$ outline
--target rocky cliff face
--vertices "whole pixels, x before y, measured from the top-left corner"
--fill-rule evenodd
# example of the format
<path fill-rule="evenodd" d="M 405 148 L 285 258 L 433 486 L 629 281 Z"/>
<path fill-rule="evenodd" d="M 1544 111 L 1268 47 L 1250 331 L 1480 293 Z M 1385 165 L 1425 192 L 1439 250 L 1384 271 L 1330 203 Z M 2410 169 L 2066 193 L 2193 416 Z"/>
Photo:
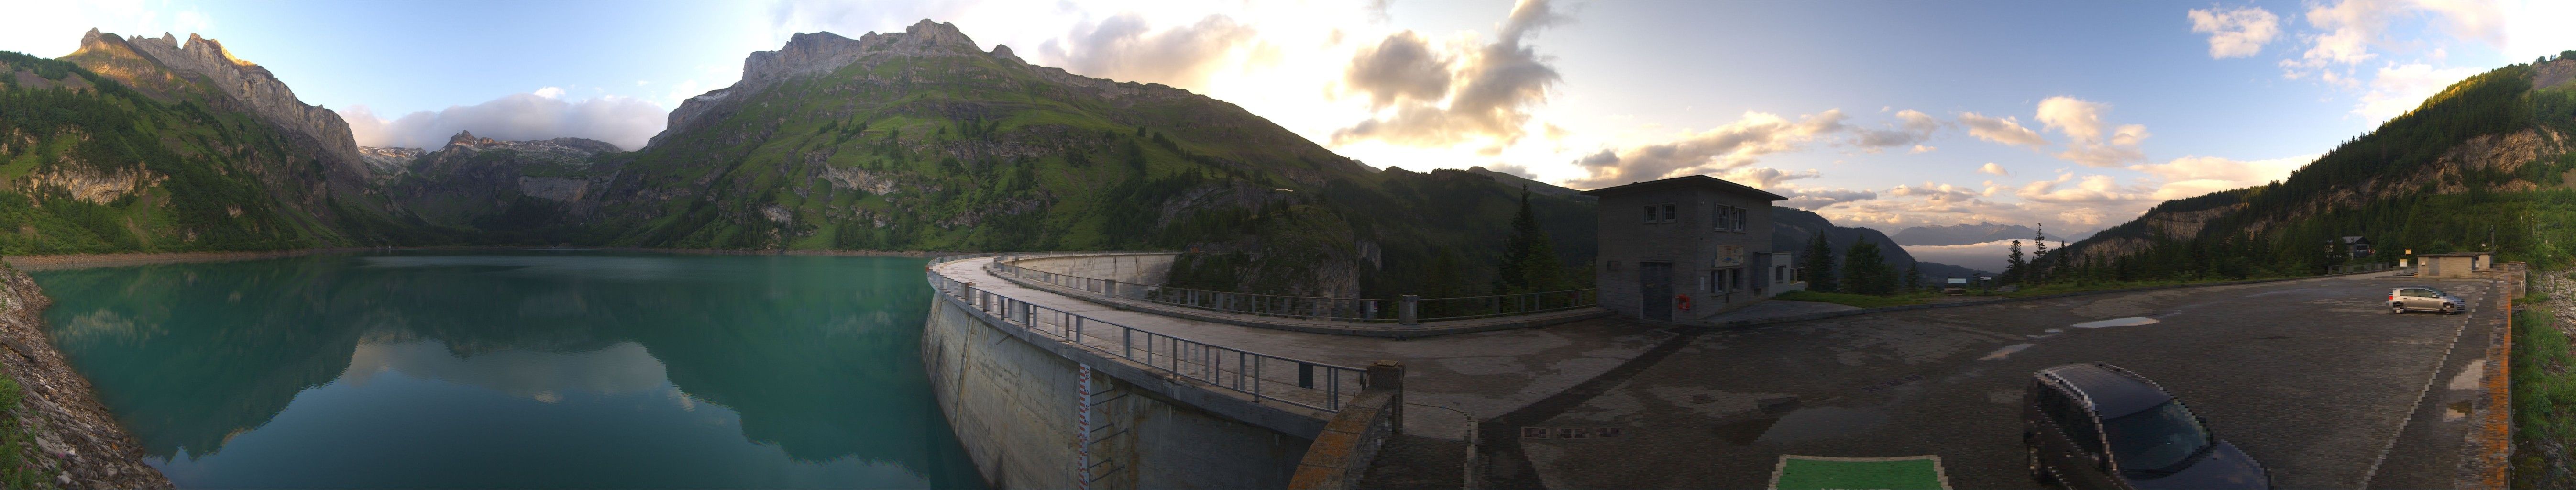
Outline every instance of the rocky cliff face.
<path fill-rule="evenodd" d="M 234 57 L 219 42 L 192 34 L 183 45 L 168 33 L 159 38 L 131 37 L 121 40 L 92 28 L 84 36 L 82 50 L 124 48 L 140 54 L 181 75 L 199 77 L 249 111 L 303 139 L 307 139 L 333 162 L 354 171 L 365 172 L 364 164 L 347 123 L 333 111 L 301 102 L 288 86 L 263 67 Z"/>
<path fill-rule="evenodd" d="M 407 172 L 411 163 L 427 151 L 416 148 L 384 148 L 363 146 L 358 148 L 361 159 L 371 173 L 371 180 L 378 182 L 397 177 Z"/>
<path fill-rule="evenodd" d="M 499 226 L 489 220 L 524 206 L 545 206 L 522 201 L 523 197 L 559 203 L 580 203 L 617 174 L 614 169 L 596 168 L 594 156 L 621 151 L 613 143 L 577 138 L 523 141 L 502 141 L 473 135 L 468 131 L 454 135 L 442 149 L 421 154 L 410 160 L 402 177 L 389 180 L 380 191 L 402 208 L 436 225 L 476 228 Z M 560 214 L 561 209 L 547 209 L 550 220 Z"/>
<path fill-rule="evenodd" d="M 144 464 L 140 443 L 121 427 L 106 407 L 97 400 L 88 381 L 71 367 L 55 347 L 41 314 L 51 303 L 29 276 L 13 268 L 0 268 L 0 348 L 8 351 L 0 359 L 10 376 L 22 387 L 23 397 L 19 407 L 9 413 L 32 438 L 35 448 L 28 448 L 30 471 L 63 488 L 172 488 L 172 483 L 156 469 Z"/>
<path fill-rule="evenodd" d="M 828 32 L 796 33 L 781 50 L 752 52 L 746 59 L 742 78 L 736 84 L 688 99 L 670 114 L 665 130 L 648 142 L 648 146 L 657 145 L 668 135 L 678 134 L 695 124 L 719 118 L 734 104 L 794 76 L 830 72 L 857 62 L 868 55 L 881 53 L 908 57 L 985 55 L 1020 61 L 1005 47 L 999 47 L 991 54 L 983 54 L 971 40 L 953 25 L 924 19 L 901 33 L 867 33 L 855 40 Z"/>

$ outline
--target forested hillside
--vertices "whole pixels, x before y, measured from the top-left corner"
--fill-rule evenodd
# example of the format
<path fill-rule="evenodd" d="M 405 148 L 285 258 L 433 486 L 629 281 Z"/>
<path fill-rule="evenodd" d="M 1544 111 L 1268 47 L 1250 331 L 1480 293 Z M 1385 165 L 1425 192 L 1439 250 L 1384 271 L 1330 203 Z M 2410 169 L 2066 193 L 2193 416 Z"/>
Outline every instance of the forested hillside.
<path fill-rule="evenodd" d="M 2325 241 L 2334 237 L 2363 236 L 2382 251 L 2427 253 L 2494 249 L 2510 260 L 2558 261 L 2564 253 L 2539 245 L 2544 238 L 2563 243 L 2568 237 L 2555 224 L 2576 222 L 2576 208 L 2569 207 L 2569 172 L 2576 169 L 2568 138 L 2576 132 L 2576 86 L 2567 83 L 2576 68 L 2576 51 L 2538 63 L 2507 66 L 2463 80 L 2372 132 L 2348 140 L 2286 178 L 2268 185 L 2164 202 L 2132 221 L 2106 230 L 2046 259 L 2037 269 L 2042 276 L 2080 280 L 2123 280 L 2311 274 L 2351 259 L 2326 253 Z"/>

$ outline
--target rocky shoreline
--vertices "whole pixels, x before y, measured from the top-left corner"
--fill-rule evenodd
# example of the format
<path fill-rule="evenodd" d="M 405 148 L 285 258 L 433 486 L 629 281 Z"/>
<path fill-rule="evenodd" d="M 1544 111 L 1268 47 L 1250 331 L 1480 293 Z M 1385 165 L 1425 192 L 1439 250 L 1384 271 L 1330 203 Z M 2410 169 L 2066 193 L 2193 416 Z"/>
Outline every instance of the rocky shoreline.
<path fill-rule="evenodd" d="M 42 313 L 51 303 L 28 274 L 13 268 L 0 268 L 0 348 L 9 351 L 0 355 L 0 366 L 23 388 L 23 399 L 11 413 L 36 446 L 24 449 L 32 468 L 27 469 L 46 481 L 64 488 L 173 488 L 173 484 L 156 469 L 144 463 L 140 444 L 123 428 L 96 397 L 88 380 L 70 366 L 51 341 Z"/>

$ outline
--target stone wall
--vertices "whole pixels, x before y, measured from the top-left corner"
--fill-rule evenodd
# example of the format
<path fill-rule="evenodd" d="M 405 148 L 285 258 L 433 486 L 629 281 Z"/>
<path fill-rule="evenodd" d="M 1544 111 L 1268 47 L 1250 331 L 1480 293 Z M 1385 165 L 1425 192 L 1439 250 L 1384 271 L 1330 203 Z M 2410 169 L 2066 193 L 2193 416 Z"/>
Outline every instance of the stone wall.
<path fill-rule="evenodd" d="M 1084 460 L 1078 437 L 1081 364 L 1035 344 L 987 322 L 995 321 L 942 296 L 935 297 L 923 340 L 923 361 L 944 414 L 981 474 L 990 484 L 1004 488 L 1081 488 L 1079 462 Z M 1094 437 L 1088 452 L 1092 488 L 1284 488 L 1311 441 L 1190 406 L 1099 370 L 1091 379 L 1090 425 Z"/>

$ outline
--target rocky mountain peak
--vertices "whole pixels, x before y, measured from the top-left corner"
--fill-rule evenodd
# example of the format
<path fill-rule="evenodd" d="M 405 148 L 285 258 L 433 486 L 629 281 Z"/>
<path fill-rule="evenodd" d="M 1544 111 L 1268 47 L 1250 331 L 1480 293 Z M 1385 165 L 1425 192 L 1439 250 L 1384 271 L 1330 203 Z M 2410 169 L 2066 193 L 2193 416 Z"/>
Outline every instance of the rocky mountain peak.
<path fill-rule="evenodd" d="M 482 138 L 474 136 L 470 131 L 463 131 L 451 137 L 448 141 L 446 145 L 450 147 L 461 146 L 477 147 L 484 146 L 489 146 L 497 143 L 497 141 L 490 138 Z"/>
<path fill-rule="evenodd" d="M 953 24 L 923 19 L 900 33 L 867 33 L 855 40 L 829 32 L 796 33 L 777 51 L 754 51 L 746 59 L 742 78 L 733 85 L 685 100 L 669 114 L 664 135 L 686 127 L 692 121 L 730 100 L 744 98 L 794 76 L 831 72 L 871 56 L 992 56 L 1026 64 L 1005 48 L 997 48 L 989 54 L 978 49 L 975 43 Z"/>
<path fill-rule="evenodd" d="M 326 160 L 363 175 L 366 169 L 345 120 L 328 109 L 302 103 L 286 85 L 267 69 L 235 57 L 217 41 L 192 33 L 183 44 L 168 32 L 157 38 L 135 36 L 122 39 L 94 28 L 84 34 L 81 51 L 96 50 L 118 56 L 131 53 L 185 78 L 201 78 L 239 106 L 296 136 L 310 141 Z M 126 71 L 95 66 L 86 66 L 94 71 L 107 74 L 126 73 Z M 72 57 L 79 58 L 83 52 L 76 52 Z"/>

